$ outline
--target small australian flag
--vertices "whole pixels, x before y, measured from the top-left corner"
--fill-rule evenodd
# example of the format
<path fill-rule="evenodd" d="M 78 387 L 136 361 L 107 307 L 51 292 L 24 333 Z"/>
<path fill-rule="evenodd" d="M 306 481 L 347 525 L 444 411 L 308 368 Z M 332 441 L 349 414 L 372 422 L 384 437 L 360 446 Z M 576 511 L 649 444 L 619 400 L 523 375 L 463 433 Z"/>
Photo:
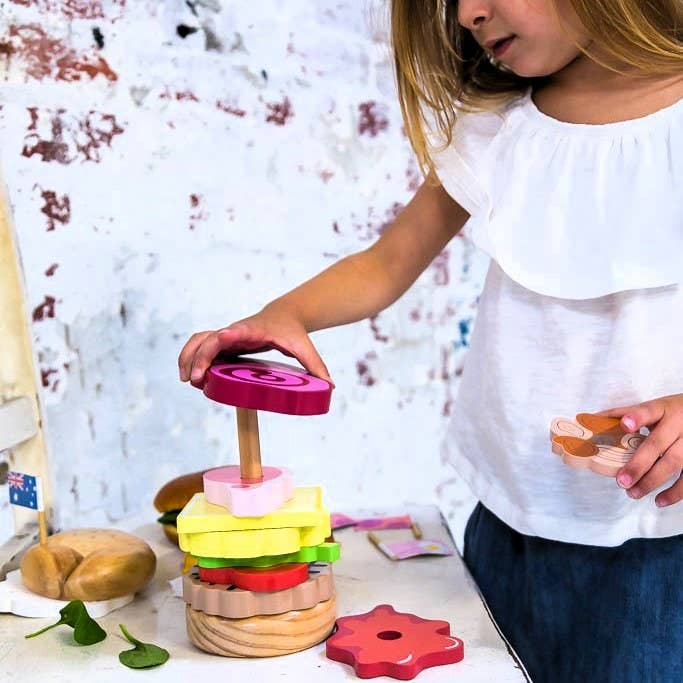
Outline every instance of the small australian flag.
<path fill-rule="evenodd" d="M 40 478 L 30 475 L 17 472 L 8 472 L 8 478 L 10 503 L 40 511 L 43 510 L 43 498 L 42 483 Z"/>

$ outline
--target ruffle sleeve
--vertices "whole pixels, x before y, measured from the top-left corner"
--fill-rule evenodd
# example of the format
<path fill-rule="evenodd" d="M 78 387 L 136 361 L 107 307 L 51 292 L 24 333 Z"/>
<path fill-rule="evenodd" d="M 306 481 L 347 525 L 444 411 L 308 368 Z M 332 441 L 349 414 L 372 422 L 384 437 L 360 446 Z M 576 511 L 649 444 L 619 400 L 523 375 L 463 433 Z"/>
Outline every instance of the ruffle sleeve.
<path fill-rule="evenodd" d="M 521 285 L 540 294 L 567 299 L 589 299 L 620 291 L 664 286 L 682 282 L 683 267 L 683 101 L 641 118 L 601 125 L 565 123 L 546 116 L 536 108 L 529 93 L 497 112 L 462 114 L 458 120 L 451 145 L 433 155 L 436 172 L 445 190 L 471 214 L 464 233 L 480 248 L 487 252 L 511 278 Z"/>

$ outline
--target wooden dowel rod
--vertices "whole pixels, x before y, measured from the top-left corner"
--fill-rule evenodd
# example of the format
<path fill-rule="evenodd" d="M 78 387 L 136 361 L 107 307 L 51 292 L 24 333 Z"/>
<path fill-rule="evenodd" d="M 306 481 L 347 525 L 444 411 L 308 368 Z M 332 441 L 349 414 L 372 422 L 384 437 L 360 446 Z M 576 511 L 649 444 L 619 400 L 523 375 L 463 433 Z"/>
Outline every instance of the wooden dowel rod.
<path fill-rule="evenodd" d="M 262 480 L 263 476 L 261 464 L 260 445 L 258 427 L 258 415 L 256 410 L 241 408 L 237 407 L 237 419 L 240 459 L 240 475 L 243 480 L 250 481 L 258 481 Z"/>

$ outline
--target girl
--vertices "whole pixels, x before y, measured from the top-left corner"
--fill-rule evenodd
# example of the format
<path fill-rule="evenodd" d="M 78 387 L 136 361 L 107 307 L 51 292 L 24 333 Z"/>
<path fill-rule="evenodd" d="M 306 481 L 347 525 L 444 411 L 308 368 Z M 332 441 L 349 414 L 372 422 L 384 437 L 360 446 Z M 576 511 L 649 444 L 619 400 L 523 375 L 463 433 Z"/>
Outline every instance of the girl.
<path fill-rule="evenodd" d="M 218 351 L 247 352 L 276 348 L 295 357 L 311 372 L 329 380 L 329 373 L 308 337 L 309 332 L 375 315 L 399 297 L 461 228 L 491 259 L 449 438 L 454 466 L 480 500 L 466 527 L 465 560 L 500 626 L 537 683 L 683 681 L 683 515 L 683 479 L 678 479 L 683 463 L 683 109 L 683 1 L 674 0 L 392 0 L 392 34 L 399 94 L 407 132 L 427 178 L 412 200 L 375 245 L 338 263 L 248 318 L 219 330 L 194 333 L 179 355 L 180 379 L 199 380 Z M 629 432 L 649 427 L 649 435 L 616 480 L 568 467 L 549 453 L 548 429 L 552 417 L 600 410 L 619 418 Z"/>

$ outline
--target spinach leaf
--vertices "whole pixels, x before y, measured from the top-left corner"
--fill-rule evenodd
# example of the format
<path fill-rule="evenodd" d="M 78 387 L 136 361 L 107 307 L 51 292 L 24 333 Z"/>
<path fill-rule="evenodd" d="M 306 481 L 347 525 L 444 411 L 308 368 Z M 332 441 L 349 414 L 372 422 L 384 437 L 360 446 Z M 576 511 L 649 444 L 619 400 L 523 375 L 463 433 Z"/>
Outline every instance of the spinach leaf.
<path fill-rule="evenodd" d="M 144 643 L 138 640 L 129 634 L 124 625 L 118 624 L 124 635 L 135 647 L 130 650 L 126 650 L 119 653 L 119 659 L 122 664 L 131 668 L 149 668 L 163 664 L 168 660 L 170 655 L 168 651 L 160 647 L 150 643 Z"/>
<path fill-rule="evenodd" d="M 106 638 L 106 633 L 89 615 L 83 601 L 79 600 L 75 600 L 68 603 L 65 607 L 60 610 L 61 617 L 59 621 L 36 632 L 25 636 L 25 638 L 32 638 L 60 625 L 67 625 L 74 628 L 74 640 L 81 645 L 90 645 L 101 641 Z"/>

